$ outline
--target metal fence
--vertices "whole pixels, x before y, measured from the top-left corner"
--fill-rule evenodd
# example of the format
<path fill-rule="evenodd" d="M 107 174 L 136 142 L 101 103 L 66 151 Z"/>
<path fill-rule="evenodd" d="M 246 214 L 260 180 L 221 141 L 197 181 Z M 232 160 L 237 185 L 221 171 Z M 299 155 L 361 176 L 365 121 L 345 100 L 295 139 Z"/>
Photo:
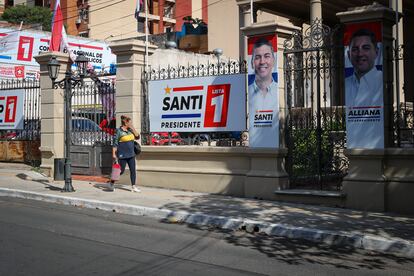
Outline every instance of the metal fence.
<path fill-rule="evenodd" d="M 388 55 L 388 66 L 393 66 L 395 73 L 394 85 L 388 85 L 389 88 L 393 87 L 394 91 L 389 91 L 394 97 L 394 109 L 392 121 L 394 147 L 414 147 L 414 108 L 413 104 L 414 100 L 414 80 L 411 75 L 414 70 L 414 44 L 404 44 L 393 48 L 388 48 L 386 52 Z M 400 72 L 400 65 L 404 66 L 404 72 Z M 400 89 L 402 86 L 402 92 Z"/>
<path fill-rule="evenodd" d="M 111 144 L 116 127 L 115 118 L 115 84 L 112 78 L 108 78 L 107 76 L 95 77 L 84 80 L 84 85 L 75 87 L 72 91 L 72 124 L 71 128 L 72 132 L 71 139 L 73 145 L 84 145 L 89 146 L 99 144 Z"/>
<path fill-rule="evenodd" d="M 142 143 L 146 145 L 192 145 L 215 146 L 246 146 L 248 142 L 247 130 L 238 132 L 210 132 L 206 133 L 192 132 L 164 132 L 150 133 L 149 129 L 150 121 L 149 123 L 148 85 L 148 81 L 155 80 L 162 80 L 184 78 L 226 75 L 247 73 L 247 65 L 246 61 L 226 60 L 215 62 L 209 62 L 205 64 L 201 64 L 184 66 L 183 65 L 171 66 L 167 68 L 152 68 L 149 72 L 144 72 L 143 85 L 143 95 L 144 99 L 142 108 L 144 109 L 142 124 L 143 128 L 142 137 Z"/>
<path fill-rule="evenodd" d="M 41 114 L 41 108 L 40 110 L 41 102 L 41 95 L 40 84 L 38 80 L 2 80 L 0 83 L 0 91 L 23 89 L 24 91 L 24 107 L 23 111 L 24 115 L 24 120 L 23 129 L 9 130 L 0 130 L 0 141 L 14 140 L 19 141 L 29 141 L 40 140 Z"/>
<path fill-rule="evenodd" d="M 296 188 L 304 188 L 336 190 L 340 188 L 341 181 L 348 170 L 348 160 L 343 152 L 346 146 L 345 117 L 345 109 L 343 105 L 343 60 L 343 49 L 341 41 L 342 31 L 340 27 L 330 28 L 322 24 L 321 20 L 315 20 L 310 27 L 303 32 L 295 32 L 292 37 L 284 42 L 284 71 L 288 110 L 286 119 L 285 136 L 288 153 L 286 161 L 286 169 L 288 173 L 291 187 Z"/>

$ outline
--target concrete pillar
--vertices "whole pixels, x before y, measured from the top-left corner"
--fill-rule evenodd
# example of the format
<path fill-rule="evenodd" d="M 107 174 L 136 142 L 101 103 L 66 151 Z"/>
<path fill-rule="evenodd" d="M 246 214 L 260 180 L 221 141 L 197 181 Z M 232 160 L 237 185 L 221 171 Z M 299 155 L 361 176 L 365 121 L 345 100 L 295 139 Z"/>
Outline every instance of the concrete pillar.
<path fill-rule="evenodd" d="M 316 19 L 322 19 L 322 1 L 320 0 L 310 0 L 310 25 Z"/>
<path fill-rule="evenodd" d="M 277 54 L 279 93 L 279 103 L 280 107 L 279 111 L 280 143 L 280 148 L 272 150 L 254 149 L 248 149 L 251 155 L 250 162 L 250 171 L 246 174 L 245 189 L 245 196 L 268 199 L 275 199 L 274 191 L 289 188 L 288 177 L 284 167 L 284 162 L 287 152 L 284 140 L 284 124 L 287 110 L 286 105 L 286 101 L 284 89 L 283 58 L 283 44 L 285 40 L 291 36 L 294 31 L 300 31 L 301 28 L 292 25 L 288 23 L 283 24 L 274 22 L 265 22 L 261 23 L 256 23 L 240 29 L 246 37 L 267 34 L 277 34 Z M 250 61 L 246 60 L 250 65 Z"/>
<path fill-rule="evenodd" d="M 241 16 L 239 17 L 240 21 L 240 29 L 244 28 L 251 25 L 252 24 L 251 19 L 251 12 L 250 5 L 243 5 L 239 6 Z M 241 34 L 240 37 L 240 53 L 244 60 L 247 60 L 248 53 L 247 52 L 247 38 Z"/>
<path fill-rule="evenodd" d="M 64 93 L 64 89 L 59 88 L 55 89 L 53 88 L 51 79 L 49 78 L 47 65 L 51 57 L 55 56 L 57 60 L 61 65 L 57 80 L 60 80 L 64 78 L 66 70 L 71 64 L 68 54 L 57 52 L 45 52 L 33 58 L 40 64 L 40 75 L 41 99 L 41 144 L 40 148 L 41 154 L 41 167 L 49 176 L 53 176 L 54 166 L 54 158 L 64 158 Z"/>
<path fill-rule="evenodd" d="M 117 57 L 116 90 L 116 116 L 117 124 L 120 125 L 120 115 L 126 115 L 131 117 L 134 125 L 139 132 L 142 132 L 143 105 L 143 100 L 142 87 L 141 83 L 145 65 L 144 63 L 145 53 L 145 42 L 134 39 L 128 39 L 126 40 L 116 41 L 110 44 L 112 51 Z M 157 47 L 151 44 L 148 47 L 148 54 L 151 55 Z"/>
<path fill-rule="evenodd" d="M 384 150 L 372 149 L 349 149 L 344 152 L 349 157 L 349 173 L 344 179 L 343 184 L 343 188 L 346 195 L 346 207 L 372 211 L 386 211 L 386 190 L 387 186 L 385 172 L 387 157 Z M 395 22 L 395 14 L 393 10 L 376 3 L 371 5 L 359 7 L 349 11 L 336 14 L 342 23 L 347 24 L 370 22 L 382 22 L 383 46 L 384 51 L 383 60 L 383 78 L 384 84 L 383 89 L 384 97 L 384 143 L 386 148 L 392 146 L 392 126 L 393 98 L 392 94 L 393 72 L 392 63 L 387 62 L 392 44 L 393 40 L 392 35 L 392 27 Z"/>
<path fill-rule="evenodd" d="M 253 149 L 251 148 L 247 150 L 250 156 L 250 169 L 246 176 L 244 187 L 244 197 L 272 200 L 276 199 L 276 195 L 275 192 L 289 188 L 289 184 L 288 175 L 285 170 L 284 161 L 287 154 L 287 149 Z"/>

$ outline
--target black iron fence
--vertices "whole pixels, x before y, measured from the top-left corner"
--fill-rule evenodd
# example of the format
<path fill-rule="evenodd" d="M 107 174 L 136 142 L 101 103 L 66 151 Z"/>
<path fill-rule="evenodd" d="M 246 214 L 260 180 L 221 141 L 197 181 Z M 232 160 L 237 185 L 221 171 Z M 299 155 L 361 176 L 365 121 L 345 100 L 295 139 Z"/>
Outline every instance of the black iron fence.
<path fill-rule="evenodd" d="M 22 129 L 6 129 L 0 130 L 0 140 L 5 141 L 9 140 L 24 141 L 28 140 L 29 141 L 40 140 L 41 109 L 40 108 L 41 103 L 40 99 L 41 97 L 41 93 L 39 81 L 35 80 L 0 80 L 0 91 L 24 90 L 24 101 L 23 116 L 24 120 Z"/>
<path fill-rule="evenodd" d="M 393 142 L 395 147 L 414 147 L 414 108 L 413 104 L 414 100 L 414 80 L 411 75 L 414 70 L 414 44 L 404 44 L 399 46 L 396 48 L 388 48 L 386 52 L 388 55 L 388 66 L 392 66 L 395 71 L 393 84 L 388 86 L 394 89 L 389 91 L 393 94 L 394 104 L 393 118 L 390 120 L 393 122 L 392 126 Z"/>
<path fill-rule="evenodd" d="M 343 176 L 348 172 L 348 161 L 343 152 L 346 146 L 345 117 L 343 82 L 344 60 L 342 41 L 342 29 L 338 26 L 332 29 L 322 24 L 321 20 L 315 20 L 310 27 L 303 32 L 295 32 L 290 39 L 284 41 L 284 71 L 287 102 L 287 114 L 285 128 L 285 137 L 288 154 L 286 161 L 286 169 L 289 175 L 291 188 L 304 188 L 338 190 L 342 181 Z"/>
<path fill-rule="evenodd" d="M 115 116 L 115 84 L 114 79 L 107 76 L 101 77 L 96 76 L 91 79 L 86 79 L 83 86 L 77 86 L 72 91 L 72 144 L 77 145 L 111 144 L 116 127 Z"/>

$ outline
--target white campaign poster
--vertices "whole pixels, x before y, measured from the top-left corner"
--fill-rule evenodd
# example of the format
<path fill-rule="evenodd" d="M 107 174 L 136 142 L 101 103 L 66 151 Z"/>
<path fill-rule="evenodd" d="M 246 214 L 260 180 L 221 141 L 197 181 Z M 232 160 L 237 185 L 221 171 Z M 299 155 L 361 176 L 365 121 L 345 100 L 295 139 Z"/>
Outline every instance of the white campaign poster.
<path fill-rule="evenodd" d="M 204 132 L 227 131 L 242 131 L 246 129 L 245 92 L 245 74 L 237 74 L 235 75 L 229 75 L 215 76 L 149 81 L 149 106 L 150 132 Z"/>
<path fill-rule="evenodd" d="M 11 91 L 4 90 L 0 90 L 0 129 L 6 130 L 13 129 L 23 129 L 24 123 L 24 113 L 23 115 L 24 97 L 25 93 L 23 89 L 18 90 L 9 90 Z"/>
<path fill-rule="evenodd" d="M 346 115 L 347 148 L 376 149 L 380 149 L 384 148 L 384 112 L 383 89 L 382 54 L 382 24 L 379 22 L 366 22 L 368 23 L 349 24 L 345 26 L 344 40 L 345 52 L 345 93 Z"/>
<path fill-rule="evenodd" d="M 8 28 L 0 28 L 0 71 L 1 77 L 14 78 L 38 78 L 39 65 L 34 58 L 42 52 L 49 51 L 49 43 L 51 32 L 46 32 L 31 30 L 26 30 L 20 31 L 16 29 Z M 89 60 L 91 66 L 97 71 L 109 72 L 110 67 L 115 65 L 116 61 L 116 57 L 107 44 L 101 41 L 78 37 L 68 36 L 68 42 L 75 55 L 81 50 Z"/>
<path fill-rule="evenodd" d="M 279 97 L 278 84 L 277 61 L 277 37 L 275 33 L 268 35 L 264 35 L 249 37 L 248 42 L 248 52 L 249 70 L 248 74 L 249 124 L 249 146 L 257 148 L 279 148 Z"/>

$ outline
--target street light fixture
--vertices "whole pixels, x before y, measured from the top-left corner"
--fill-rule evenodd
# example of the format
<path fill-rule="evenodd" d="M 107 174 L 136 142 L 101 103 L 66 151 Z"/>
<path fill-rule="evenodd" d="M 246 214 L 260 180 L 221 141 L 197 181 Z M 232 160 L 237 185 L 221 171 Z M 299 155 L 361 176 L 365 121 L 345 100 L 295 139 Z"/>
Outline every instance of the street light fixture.
<path fill-rule="evenodd" d="M 217 60 L 218 66 L 220 66 L 220 58 L 223 53 L 223 49 L 220 48 L 216 48 L 213 50 L 213 54 L 216 56 Z"/>
<path fill-rule="evenodd" d="M 52 81 L 52 87 L 55 89 L 59 88 L 64 89 L 65 115 L 65 148 L 64 157 L 65 161 L 64 168 L 64 179 L 65 183 L 64 185 L 63 192 L 73 192 L 75 191 L 72 185 L 71 170 L 70 148 L 71 142 L 71 119 L 72 115 L 71 108 L 72 88 L 83 84 L 83 79 L 86 75 L 86 71 L 88 62 L 88 58 L 82 53 L 84 52 L 79 52 L 75 62 L 77 69 L 77 75 L 73 75 L 70 67 L 66 70 L 64 79 L 57 81 L 56 80 L 58 76 L 60 65 L 55 56 L 52 56 L 48 64 L 48 70 L 49 76 Z"/>

